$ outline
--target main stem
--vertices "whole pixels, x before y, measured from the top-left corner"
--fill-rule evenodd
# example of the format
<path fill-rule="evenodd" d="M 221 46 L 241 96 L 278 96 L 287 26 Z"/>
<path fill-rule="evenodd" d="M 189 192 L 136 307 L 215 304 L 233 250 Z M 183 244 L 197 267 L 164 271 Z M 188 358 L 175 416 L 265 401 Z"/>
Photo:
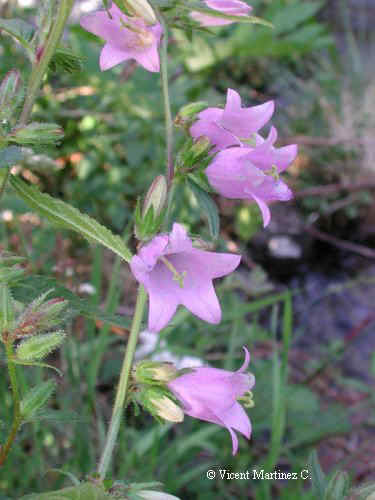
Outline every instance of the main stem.
<path fill-rule="evenodd" d="M 125 354 L 122 367 L 118 386 L 110 424 L 104 449 L 99 463 L 98 472 L 101 479 L 104 480 L 112 458 L 114 447 L 115 447 L 120 426 L 128 389 L 130 376 L 135 350 L 139 335 L 141 323 L 147 298 L 147 294 L 143 285 L 139 285 L 135 311 L 133 318 Z"/>
<path fill-rule="evenodd" d="M 47 70 L 50 61 L 60 41 L 66 23 L 73 7 L 74 0 L 61 0 L 59 6 L 56 18 L 56 22 L 53 24 L 45 45 L 42 49 L 42 53 L 39 60 L 35 60 L 32 70 L 29 81 L 24 104 L 19 123 L 21 125 L 25 125 L 27 122 L 31 113 L 32 108 L 43 79 L 44 75 Z"/>
<path fill-rule="evenodd" d="M 168 45 L 168 29 L 163 17 L 159 13 L 158 17 L 163 29 L 163 35 L 160 54 L 160 63 L 162 86 L 164 105 L 167 153 L 167 175 L 168 185 L 171 185 L 174 175 L 173 148 L 174 139 L 173 136 L 173 122 L 170 103 L 168 75 L 168 55 L 167 51 Z"/>
<path fill-rule="evenodd" d="M 22 420 L 21 416 L 20 405 L 20 400 L 17 377 L 16 372 L 15 365 L 13 361 L 14 352 L 13 351 L 13 340 L 7 340 L 5 344 L 8 370 L 12 392 L 13 398 L 13 421 L 11 429 L 7 439 L 5 443 L 1 448 L 0 453 L 0 466 L 2 466 L 6 459 L 13 443 Z"/>
<path fill-rule="evenodd" d="M 73 7 L 74 0 L 61 0 L 56 17 L 56 21 L 53 25 L 39 60 L 34 62 L 31 74 L 29 80 L 24 103 L 22 111 L 19 119 L 18 126 L 26 125 L 31 113 L 33 105 L 42 82 L 44 75 L 47 70 L 50 61 L 57 47 L 63 33 L 64 28 Z M 10 168 L 8 167 L 2 184 L 0 190 L 0 200 L 4 193 L 10 173 Z"/>

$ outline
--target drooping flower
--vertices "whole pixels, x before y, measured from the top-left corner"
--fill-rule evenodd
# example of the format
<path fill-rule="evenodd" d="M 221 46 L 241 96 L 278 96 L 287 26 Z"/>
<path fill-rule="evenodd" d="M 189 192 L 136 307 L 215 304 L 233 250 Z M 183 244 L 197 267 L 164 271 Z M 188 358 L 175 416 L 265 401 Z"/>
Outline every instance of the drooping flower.
<path fill-rule="evenodd" d="M 147 70 L 151 72 L 159 72 L 160 66 L 158 47 L 163 30 L 160 24 L 148 25 L 142 17 L 128 17 L 113 3 L 108 12 L 104 10 L 99 11 L 83 16 L 80 22 L 81 26 L 88 31 L 104 39 L 106 42 L 101 52 L 100 59 L 100 67 L 102 71 L 109 69 L 118 64 L 129 59 L 134 59 Z"/>
<path fill-rule="evenodd" d="M 256 202 L 261 210 L 264 226 L 268 225 L 271 216 L 268 203 L 274 201 L 289 201 L 293 195 L 287 184 L 279 178 L 279 174 L 288 167 L 297 156 L 297 145 L 291 145 L 276 149 L 273 145 L 277 138 L 277 131 L 273 126 L 266 141 L 258 135 L 255 137 L 256 147 L 235 147 L 224 150 L 218 153 L 205 171 L 209 182 L 219 194 L 225 197 L 235 199 L 248 199 Z"/>
<path fill-rule="evenodd" d="M 202 367 L 194 368 L 192 372 L 183 375 L 169 382 L 167 386 L 180 402 L 185 413 L 190 416 L 222 426 L 227 428 L 231 435 L 233 447 L 233 456 L 238 452 L 238 441 L 235 431 L 239 432 L 249 439 L 251 432 L 251 424 L 247 414 L 237 400 L 251 390 L 255 382 L 254 376 L 249 373 L 244 373 L 250 363 L 250 354 L 244 346 L 245 360 L 242 366 L 238 371 L 234 372 L 208 367 Z M 252 401 L 249 395 L 247 400 Z"/>
<path fill-rule="evenodd" d="M 198 119 L 189 130 L 193 138 L 197 139 L 202 136 L 208 137 L 214 147 L 213 151 L 219 151 L 230 146 L 242 146 L 242 140 L 250 139 L 252 135 L 260 130 L 270 119 L 274 111 L 274 101 L 269 101 L 263 104 L 246 108 L 241 108 L 241 96 L 235 91 L 228 88 L 226 104 L 224 109 L 212 107 L 206 109 L 198 114 Z"/>
<path fill-rule="evenodd" d="M 218 11 L 230 16 L 247 16 L 252 11 L 252 7 L 245 3 L 239 0 L 204 0 L 206 5 L 213 10 Z M 227 25 L 236 21 L 230 20 L 207 14 L 200 12 L 195 11 L 191 13 L 191 17 L 198 22 L 203 26 L 209 27 L 210 26 L 218 26 Z"/>
<path fill-rule="evenodd" d="M 148 330 L 157 332 L 166 326 L 174 314 L 179 304 L 183 305 L 202 320 L 215 324 L 219 323 L 221 319 L 221 308 L 213 286 L 212 279 L 227 275 L 232 272 L 239 264 L 241 257 L 235 254 L 208 252 L 194 248 L 191 240 L 188 236 L 185 229 L 179 224 L 175 223 L 170 234 L 161 234 L 155 237 L 148 243 L 131 259 L 130 266 L 133 274 L 139 282 L 145 286 L 149 296 L 149 307 Z"/>

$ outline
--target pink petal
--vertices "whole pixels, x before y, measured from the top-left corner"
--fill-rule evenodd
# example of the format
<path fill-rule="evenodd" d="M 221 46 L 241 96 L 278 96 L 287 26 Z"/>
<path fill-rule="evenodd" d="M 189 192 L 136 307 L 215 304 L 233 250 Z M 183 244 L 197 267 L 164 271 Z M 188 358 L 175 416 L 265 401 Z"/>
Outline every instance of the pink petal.
<path fill-rule="evenodd" d="M 192 243 L 189 237 L 185 228 L 180 224 L 174 222 L 171 233 L 169 235 L 169 240 L 167 252 L 168 254 L 172 253 L 187 252 L 192 250 Z"/>
<path fill-rule="evenodd" d="M 107 42 L 101 50 L 100 59 L 100 67 L 101 71 L 107 70 L 126 60 L 130 59 L 132 57 L 123 49 L 119 49 L 112 45 Z"/>
<path fill-rule="evenodd" d="M 237 268 L 240 263 L 241 259 L 240 255 L 225 253 L 209 252 L 196 249 L 192 249 L 191 254 L 197 256 L 197 261 L 199 258 L 199 266 L 207 266 L 207 270 L 209 270 L 209 274 L 211 278 L 217 278 L 222 277 L 233 272 Z"/>
<path fill-rule="evenodd" d="M 167 293 L 163 293 L 163 290 L 159 288 L 156 291 L 154 287 L 149 287 L 149 307 L 148 326 L 148 330 L 152 332 L 158 332 L 164 328 L 172 318 L 176 311 L 178 303 L 174 297 Z"/>
<path fill-rule="evenodd" d="M 254 106 L 247 108 L 238 107 L 238 109 L 233 107 L 233 97 L 229 100 L 229 105 L 225 107 L 221 123 L 225 129 L 229 130 L 241 139 L 248 138 L 264 126 L 270 119 L 274 111 L 274 101 L 269 101 L 261 105 Z"/>
<path fill-rule="evenodd" d="M 271 214 L 269 208 L 265 202 L 261 199 L 256 196 L 252 193 L 249 193 L 258 205 L 261 211 L 262 216 L 263 220 L 263 226 L 266 227 L 269 223 L 271 218 Z"/>
<path fill-rule="evenodd" d="M 250 362 L 250 354 L 246 346 L 243 346 L 243 350 L 245 351 L 245 359 L 243 364 L 237 372 L 240 373 L 241 373 L 247 370 L 248 366 Z"/>

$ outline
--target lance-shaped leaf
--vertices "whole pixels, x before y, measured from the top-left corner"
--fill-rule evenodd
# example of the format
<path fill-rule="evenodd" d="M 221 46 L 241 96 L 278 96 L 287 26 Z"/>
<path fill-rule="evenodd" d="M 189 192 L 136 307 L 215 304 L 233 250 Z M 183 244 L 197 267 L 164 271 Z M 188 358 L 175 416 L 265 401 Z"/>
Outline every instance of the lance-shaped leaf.
<path fill-rule="evenodd" d="M 60 346 L 65 338 L 65 333 L 62 331 L 55 331 L 57 332 L 33 336 L 21 342 L 17 348 L 16 353 L 16 359 L 20 361 L 32 362 L 33 361 L 41 360 Z"/>
<path fill-rule="evenodd" d="M 32 50 L 30 43 L 34 32 L 34 27 L 30 24 L 20 19 L 6 19 L 0 18 L 0 29 L 4 31 L 15 38 L 20 44 L 30 51 Z"/>
<path fill-rule="evenodd" d="M 131 260 L 132 255 L 120 236 L 115 235 L 108 229 L 89 216 L 81 213 L 79 210 L 64 202 L 39 191 L 36 187 L 30 186 L 15 176 L 11 176 L 10 182 L 17 193 L 25 202 L 41 215 L 46 217 L 52 223 L 61 227 L 72 230 L 77 232 L 90 241 L 99 243 L 108 248 L 128 262 Z"/>
<path fill-rule="evenodd" d="M 55 391 L 56 387 L 56 384 L 54 380 L 51 379 L 41 383 L 36 386 L 28 392 L 26 396 L 22 399 L 21 404 L 21 415 L 24 420 L 29 420 L 44 406 Z"/>

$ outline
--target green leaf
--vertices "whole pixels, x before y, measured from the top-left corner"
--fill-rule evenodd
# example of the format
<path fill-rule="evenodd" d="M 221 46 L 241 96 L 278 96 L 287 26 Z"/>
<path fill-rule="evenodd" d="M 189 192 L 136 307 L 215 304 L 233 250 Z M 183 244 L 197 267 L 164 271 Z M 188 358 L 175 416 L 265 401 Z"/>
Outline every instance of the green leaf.
<path fill-rule="evenodd" d="M 217 206 L 210 196 L 199 186 L 195 182 L 188 178 L 187 182 L 189 187 L 193 193 L 196 199 L 198 204 L 207 218 L 208 220 L 209 228 L 212 239 L 217 239 L 219 235 L 220 223 Z"/>
<path fill-rule="evenodd" d="M 58 47 L 51 60 L 49 64 L 49 68 L 54 72 L 58 72 L 60 70 L 70 73 L 81 71 L 83 67 L 83 58 L 66 47 Z"/>
<path fill-rule="evenodd" d="M 36 386 L 28 392 L 26 396 L 22 399 L 21 404 L 21 412 L 23 420 L 29 420 L 44 406 L 55 391 L 56 387 L 56 384 L 54 380 L 51 379 L 41 383 Z"/>
<path fill-rule="evenodd" d="M 65 337 L 65 333 L 61 331 L 56 331 L 56 332 L 34 336 L 22 341 L 17 348 L 16 354 L 19 361 L 28 361 L 41 360 L 60 346 Z"/>
<path fill-rule="evenodd" d="M 6 331 L 12 327 L 14 320 L 14 305 L 12 297 L 8 288 L 4 283 L 0 287 L 0 332 Z"/>
<path fill-rule="evenodd" d="M 0 29 L 17 39 L 18 42 L 27 49 L 31 51 L 32 49 L 30 44 L 34 31 L 34 27 L 30 24 L 20 19 L 6 19 L 0 18 Z"/>
<path fill-rule="evenodd" d="M 77 232 L 90 241 L 99 243 L 113 251 L 127 262 L 131 261 L 132 255 L 120 236 L 114 234 L 108 229 L 86 214 L 82 214 L 79 210 L 60 200 L 53 198 L 49 195 L 41 192 L 34 186 L 30 186 L 15 176 L 11 176 L 10 183 L 22 199 L 41 215 L 46 217 L 52 223 L 60 227 L 72 230 Z"/>
<path fill-rule="evenodd" d="M 93 484 L 89 483 L 84 483 L 78 486 L 65 488 L 60 490 L 48 492 L 43 494 L 34 494 L 23 496 L 18 500 L 107 500 L 111 498 L 103 489 Z"/>
<path fill-rule="evenodd" d="M 12 166 L 18 163 L 22 162 L 27 152 L 25 148 L 14 146 L 10 146 L 0 150 L 0 168 L 7 168 Z"/>
<path fill-rule="evenodd" d="M 324 500 L 342 500 L 346 498 L 349 491 L 350 485 L 350 481 L 349 477 L 347 473 L 343 471 L 337 471 L 333 476 L 329 482 L 325 493 Z"/>
<path fill-rule="evenodd" d="M 317 498 L 323 499 L 327 485 L 327 481 L 323 472 L 320 465 L 317 454 L 315 449 L 311 454 L 309 458 L 309 465 L 310 467 L 312 488 Z"/>

